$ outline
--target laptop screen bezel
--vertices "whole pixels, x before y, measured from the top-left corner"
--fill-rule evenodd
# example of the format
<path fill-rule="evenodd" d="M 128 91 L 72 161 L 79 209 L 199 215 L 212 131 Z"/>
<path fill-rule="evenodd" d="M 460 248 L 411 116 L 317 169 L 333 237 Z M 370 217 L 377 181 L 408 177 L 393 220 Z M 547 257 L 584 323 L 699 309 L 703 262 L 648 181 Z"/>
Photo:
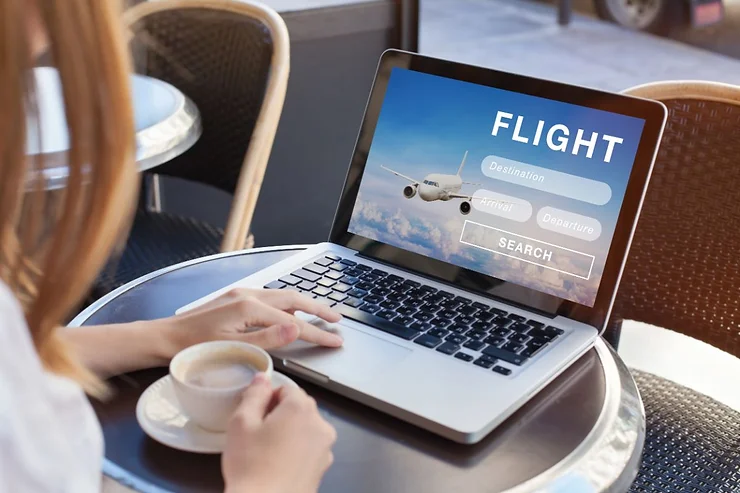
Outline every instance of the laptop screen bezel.
<path fill-rule="evenodd" d="M 665 123 L 667 110 L 662 103 L 473 66 L 396 50 L 388 50 L 381 56 L 331 231 L 330 241 L 354 250 L 366 257 L 505 303 L 534 311 L 545 316 L 563 316 L 591 325 L 603 333 L 608 319 L 644 194 Z M 602 277 L 594 305 L 590 307 L 435 259 L 431 258 L 351 233 L 348 229 L 392 68 L 401 68 L 601 110 L 642 119 L 645 123 Z"/>

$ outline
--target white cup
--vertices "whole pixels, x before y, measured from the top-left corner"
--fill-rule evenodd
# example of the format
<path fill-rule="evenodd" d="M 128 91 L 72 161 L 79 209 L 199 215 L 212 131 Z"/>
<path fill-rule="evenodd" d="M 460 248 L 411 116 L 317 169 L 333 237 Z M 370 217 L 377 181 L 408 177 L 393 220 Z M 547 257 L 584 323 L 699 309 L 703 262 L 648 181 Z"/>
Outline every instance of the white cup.
<path fill-rule="evenodd" d="M 191 346 L 178 353 L 170 362 L 169 370 L 176 396 L 185 414 L 197 425 L 209 431 L 222 432 L 226 430 L 229 420 L 240 403 L 242 394 L 251 382 L 232 387 L 205 387 L 186 382 L 187 370 L 195 363 L 223 358 L 233 358 L 235 354 L 244 356 L 251 366 L 271 378 L 273 370 L 272 360 L 266 351 L 256 346 L 244 342 L 234 341 L 212 341 Z"/>

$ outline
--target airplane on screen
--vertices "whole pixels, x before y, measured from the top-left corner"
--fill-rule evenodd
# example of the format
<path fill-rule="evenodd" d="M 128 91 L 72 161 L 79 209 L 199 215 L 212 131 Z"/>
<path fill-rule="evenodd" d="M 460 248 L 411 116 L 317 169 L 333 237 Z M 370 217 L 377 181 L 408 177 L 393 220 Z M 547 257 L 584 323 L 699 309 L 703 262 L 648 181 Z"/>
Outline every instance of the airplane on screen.
<path fill-rule="evenodd" d="M 460 210 L 461 214 L 466 215 L 470 213 L 471 207 L 472 196 L 467 194 L 460 194 L 459 192 L 463 184 L 474 185 L 481 185 L 477 183 L 463 182 L 460 175 L 464 167 L 468 152 L 466 151 L 456 175 L 433 173 L 428 175 L 422 180 L 417 180 L 381 165 L 381 168 L 412 183 L 403 188 L 403 196 L 410 199 L 417 195 L 424 201 L 429 202 L 441 200 L 446 201 L 459 198 L 464 200 L 460 206 Z"/>

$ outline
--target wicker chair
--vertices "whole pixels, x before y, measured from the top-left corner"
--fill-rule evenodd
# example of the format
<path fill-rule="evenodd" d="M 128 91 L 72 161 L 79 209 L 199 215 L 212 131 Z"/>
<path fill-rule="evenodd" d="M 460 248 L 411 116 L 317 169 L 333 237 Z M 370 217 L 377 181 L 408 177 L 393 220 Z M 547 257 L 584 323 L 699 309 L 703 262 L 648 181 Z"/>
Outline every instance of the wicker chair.
<path fill-rule="evenodd" d="M 634 320 L 676 331 L 705 342 L 735 356 L 740 356 L 740 200 L 740 87 L 700 82 L 670 82 L 644 85 L 625 91 L 629 94 L 664 102 L 669 110 L 667 125 L 618 293 L 607 338 L 617 342 L 623 320 Z M 737 493 L 740 482 L 740 413 L 698 392 L 650 373 L 634 371 L 646 407 L 647 434 L 642 467 L 631 492 Z M 663 348 L 659 339 L 642 340 L 656 359 Z M 675 365 L 697 365 L 694 370 L 701 375 L 702 369 L 695 361 L 678 360 Z M 740 380 L 735 380 L 735 390 L 740 392 Z M 704 346 L 701 342 L 687 339 L 689 343 Z"/>
<path fill-rule="evenodd" d="M 243 1 L 217 0 L 167 0 L 139 4 L 125 12 L 125 20 L 131 32 L 133 52 L 137 71 L 170 83 L 191 98 L 200 111 L 203 129 L 200 140 L 181 156 L 153 170 L 159 175 L 168 175 L 208 185 L 232 194 L 233 199 L 225 232 L 201 221 L 145 207 L 138 209 L 128 241 L 121 256 L 113 260 L 100 279 L 94 293 L 98 296 L 135 278 L 163 267 L 205 255 L 251 247 L 254 242 L 249 229 L 285 98 L 289 68 L 289 45 L 287 27 L 277 13 L 261 5 Z"/>

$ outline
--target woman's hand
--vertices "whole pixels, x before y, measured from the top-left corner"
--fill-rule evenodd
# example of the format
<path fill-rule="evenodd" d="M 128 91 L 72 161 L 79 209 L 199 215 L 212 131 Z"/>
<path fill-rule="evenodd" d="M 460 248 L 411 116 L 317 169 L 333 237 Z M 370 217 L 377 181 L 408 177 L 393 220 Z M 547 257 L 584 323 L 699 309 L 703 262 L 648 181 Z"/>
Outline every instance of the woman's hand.
<path fill-rule="evenodd" d="M 333 462 L 331 448 L 336 439 L 336 431 L 319 414 L 315 400 L 296 387 L 284 387 L 274 392 L 264 374 L 260 374 L 245 392 L 240 406 L 232 418 L 228 428 L 226 444 L 222 459 L 222 470 L 226 485 L 226 493 L 315 493 L 324 474 Z"/>
<path fill-rule="evenodd" d="M 170 343 L 172 356 L 184 348 L 198 343 L 215 340 L 240 340 L 268 349 L 284 346 L 298 339 L 324 346 L 333 347 L 342 346 L 343 340 L 339 335 L 323 330 L 296 317 L 294 312 L 299 311 L 317 316 L 329 322 L 338 322 L 342 317 L 326 305 L 295 291 L 287 290 L 234 289 L 188 312 L 166 319 L 165 337 Z"/>

